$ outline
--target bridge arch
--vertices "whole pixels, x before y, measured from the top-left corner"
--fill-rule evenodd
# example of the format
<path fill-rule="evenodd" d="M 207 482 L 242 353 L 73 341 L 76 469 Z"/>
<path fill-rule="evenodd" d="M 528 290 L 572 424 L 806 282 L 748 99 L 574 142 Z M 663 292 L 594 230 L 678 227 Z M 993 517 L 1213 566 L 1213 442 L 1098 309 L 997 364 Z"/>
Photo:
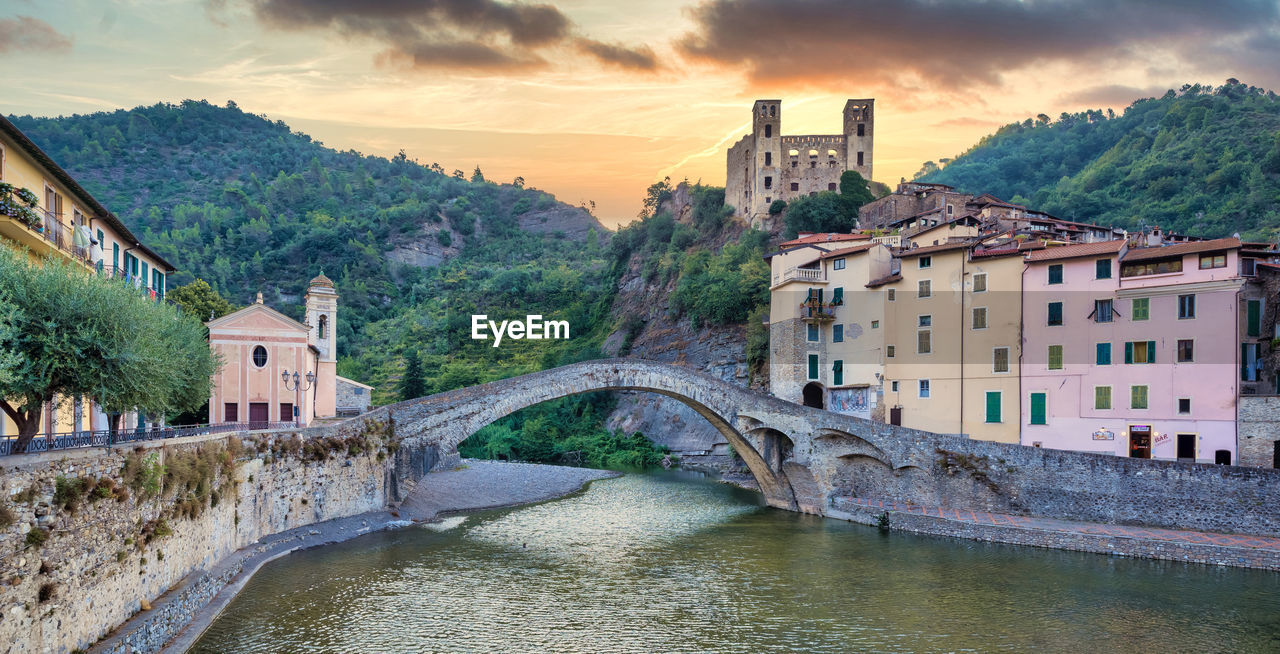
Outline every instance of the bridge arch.
<path fill-rule="evenodd" d="M 747 391 L 692 371 L 674 366 L 634 360 L 607 360 L 581 363 L 408 401 L 387 407 L 404 440 L 423 439 L 433 442 L 443 452 L 453 452 L 461 442 L 486 425 L 527 407 L 565 397 L 592 392 L 625 390 L 657 393 L 683 402 L 709 422 L 734 448 L 753 475 L 770 506 L 796 510 L 796 500 L 780 469 L 771 466 L 751 442 L 734 426 L 742 399 L 737 393 Z"/>

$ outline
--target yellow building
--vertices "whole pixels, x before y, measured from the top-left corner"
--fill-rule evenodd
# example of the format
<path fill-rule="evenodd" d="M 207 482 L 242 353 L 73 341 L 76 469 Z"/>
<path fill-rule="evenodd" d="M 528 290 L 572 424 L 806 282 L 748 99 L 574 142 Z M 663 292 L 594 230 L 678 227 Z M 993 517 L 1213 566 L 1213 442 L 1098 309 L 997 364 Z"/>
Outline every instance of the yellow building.
<path fill-rule="evenodd" d="M 35 205 L 17 217 L 0 212 L 0 245 L 18 250 L 25 249 L 32 257 L 59 256 L 84 266 L 87 271 L 94 269 L 123 279 L 151 297 L 162 300 L 165 293 L 165 277 L 175 268 L 139 241 L 118 218 L 104 207 L 4 116 L 0 116 L 0 181 L 6 203 L 23 205 L 18 197 L 29 192 L 35 199 Z M 63 402 L 59 412 L 45 411 L 43 433 L 107 429 L 107 416 L 87 400 Z M 6 416 L 0 418 L 0 437 L 17 433 L 14 423 Z M 122 426 L 135 427 L 138 417 L 127 415 Z"/>

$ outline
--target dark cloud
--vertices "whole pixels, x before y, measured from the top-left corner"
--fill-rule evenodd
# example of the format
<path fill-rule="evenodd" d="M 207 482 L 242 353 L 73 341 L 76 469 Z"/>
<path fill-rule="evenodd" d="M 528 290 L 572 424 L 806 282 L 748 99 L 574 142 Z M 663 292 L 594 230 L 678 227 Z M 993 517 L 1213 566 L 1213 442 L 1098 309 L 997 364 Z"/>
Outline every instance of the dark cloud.
<path fill-rule="evenodd" d="M 1142 88 L 1117 84 L 1090 87 L 1060 95 L 1057 101 L 1062 104 L 1088 106 L 1093 108 L 1102 107 L 1111 107 L 1116 108 L 1125 107 L 1141 98 L 1162 97 L 1170 88 L 1158 86 Z"/>
<path fill-rule="evenodd" d="M 803 84 L 882 83 L 901 87 L 904 80 L 920 80 L 940 89 L 952 90 L 975 84 L 999 85 L 1003 73 L 1052 62 L 1067 62 L 1093 68 L 1101 78 L 1108 64 L 1126 63 L 1147 49 L 1163 51 L 1195 65 L 1201 52 L 1227 47 L 1238 58 L 1250 59 L 1253 52 L 1274 51 L 1280 42 L 1280 5 L 1274 0 L 1001 0 L 940 1 L 932 0 L 802 0 L 784 3 L 771 0 L 707 0 L 690 10 L 696 29 L 678 40 L 676 49 L 688 57 L 730 67 L 744 66 L 751 81 L 763 84 Z"/>
<path fill-rule="evenodd" d="M 327 29 L 352 38 L 364 38 L 387 45 L 381 61 L 405 63 L 416 68 L 462 68 L 486 71 L 500 71 L 547 67 L 544 51 L 558 47 L 573 47 L 606 64 L 645 71 L 657 66 L 652 51 L 607 44 L 576 35 L 574 23 L 556 7 L 546 4 L 527 4 L 497 0 L 365 0 L 357 3 L 344 0 L 248 0 L 253 12 L 263 24 L 280 29 Z M 206 0 L 211 8 L 227 0 Z"/>
<path fill-rule="evenodd" d="M 658 67 L 657 58 L 652 50 L 646 46 L 635 48 L 629 48 L 621 45 L 605 43 L 591 39 L 581 38 L 576 41 L 578 49 L 593 56 L 603 63 L 610 64 L 618 67 L 640 71 L 655 71 Z"/>
<path fill-rule="evenodd" d="M 72 41 L 45 22 L 28 16 L 17 16 L 17 17 L 0 19 L 0 53 L 11 52 L 68 52 L 72 46 Z"/>

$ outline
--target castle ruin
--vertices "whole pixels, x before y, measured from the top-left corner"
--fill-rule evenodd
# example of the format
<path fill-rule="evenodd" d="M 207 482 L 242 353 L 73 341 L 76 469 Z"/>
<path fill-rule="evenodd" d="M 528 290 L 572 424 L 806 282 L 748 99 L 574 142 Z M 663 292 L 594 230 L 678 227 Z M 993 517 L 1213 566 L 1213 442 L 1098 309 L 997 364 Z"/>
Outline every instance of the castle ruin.
<path fill-rule="evenodd" d="M 874 124 L 874 99 L 848 99 L 843 112 L 843 134 L 787 136 L 781 134 L 781 100 L 756 100 L 753 109 L 752 130 L 727 151 L 726 202 L 735 208 L 735 215 L 758 227 L 768 216 L 770 205 L 777 200 L 786 201 L 824 191 L 838 191 L 841 174 L 846 170 L 856 170 L 869 182 L 872 178 L 872 159 Z"/>

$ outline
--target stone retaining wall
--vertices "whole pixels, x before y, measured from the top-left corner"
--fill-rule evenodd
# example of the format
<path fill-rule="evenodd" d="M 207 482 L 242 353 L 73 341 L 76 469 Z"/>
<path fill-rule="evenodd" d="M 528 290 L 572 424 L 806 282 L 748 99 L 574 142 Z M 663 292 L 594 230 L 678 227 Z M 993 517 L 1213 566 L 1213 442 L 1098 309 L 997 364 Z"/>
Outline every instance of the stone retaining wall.
<path fill-rule="evenodd" d="M 1268 468 L 1275 468 L 1275 444 L 1280 441 L 1280 396 L 1270 395 L 1246 396 L 1238 398 L 1238 465 Z"/>

